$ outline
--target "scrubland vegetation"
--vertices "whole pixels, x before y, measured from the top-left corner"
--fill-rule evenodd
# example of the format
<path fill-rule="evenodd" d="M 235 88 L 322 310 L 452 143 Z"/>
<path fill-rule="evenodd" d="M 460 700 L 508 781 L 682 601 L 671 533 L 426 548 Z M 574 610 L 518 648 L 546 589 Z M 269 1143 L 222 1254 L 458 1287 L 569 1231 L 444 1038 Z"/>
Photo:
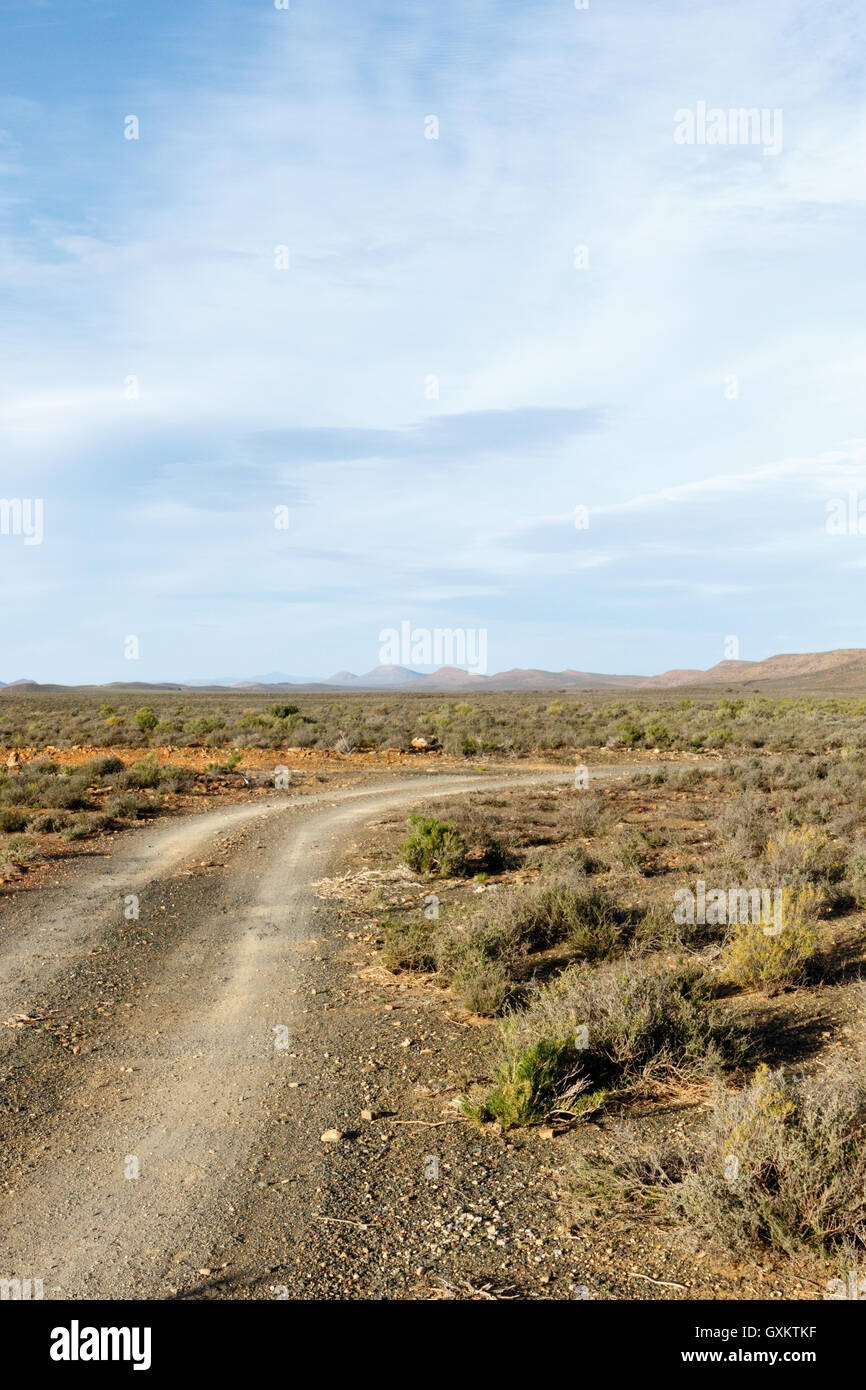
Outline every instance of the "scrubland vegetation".
<path fill-rule="evenodd" d="M 834 753 L 743 757 L 702 768 L 663 763 L 614 784 L 441 802 L 413 821 L 399 852 L 424 877 L 438 905 L 394 914 L 382 923 L 382 958 L 391 970 L 423 972 L 473 1013 L 492 1019 L 486 1078 L 467 1088 L 463 1111 L 472 1119 L 508 1130 L 539 1124 L 575 1126 L 588 1115 L 605 1115 L 621 1137 L 610 1153 L 582 1156 L 574 1175 L 575 1220 L 597 1219 L 601 1207 L 661 1212 L 740 1255 L 765 1248 L 863 1264 L 866 1247 L 866 1069 L 861 1041 L 866 1030 L 860 974 L 866 952 L 866 761 L 854 745 Z M 630 1132 L 627 1119 L 633 1099 L 646 1099 L 696 1088 L 705 1116 L 686 1146 L 650 1144 Z M 829 1020 L 819 1047 L 799 1025 L 819 1004 Z M 716 911 L 677 912 L 677 905 L 697 897 L 698 883 Z M 745 904 L 758 906 L 758 916 L 743 916 Z M 444 860 L 429 847 L 448 845 Z"/>
<path fill-rule="evenodd" d="M 866 1072 L 860 1040 L 866 1025 L 859 980 L 866 952 L 866 702 L 852 699 L 724 699 L 398 695 L 268 697 L 184 692 L 96 695 L 7 692 L 0 697 L 0 738 L 8 749 L 126 749 L 123 761 L 110 751 L 71 768 L 38 753 L 0 773 L 0 868 L 26 864 L 40 835 L 73 841 L 159 813 L 177 794 L 231 777 L 250 750 L 330 750 L 329 755 L 401 749 L 422 738 L 447 759 L 485 765 L 526 757 L 562 766 L 648 755 L 651 765 L 615 781 L 437 799 L 394 827 L 385 857 L 402 861 L 422 890 L 415 906 L 396 900 L 378 920 L 379 961 L 388 971 L 418 981 L 487 1023 L 485 1072 L 466 1086 L 462 1109 L 468 1121 L 514 1132 L 541 1125 L 572 1129 L 602 1116 L 616 1142 L 573 1163 L 574 1220 L 616 1208 L 682 1222 L 727 1251 L 807 1253 L 852 1267 L 866 1257 Z M 662 1143 L 629 1127 L 635 1103 L 678 1094 L 693 1096 L 700 1115 L 686 1142 Z M 200 771 L 166 763 L 166 749 L 204 749 Z"/>
<path fill-rule="evenodd" d="M 13 687 L 0 691 L 0 743 L 10 746 L 195 746 L 275 749 L 289 747 L 354 750 L 410 749 L 412 737 L 433 740 L 447 753 L 459 757 L 524 756 L 540 751 L 568 753 L 577 748 L 658 749 L 676 751 L 728 750 L 819 751 L 866 748 L 866 699 L 761 696 L 681 698 L 668 691 L 638 697 L 612 697 L 608 692 L 556 697 L 541 693 L 464 695 L 363 692 L 356 694 L 270 696 L 261 694 L 182 691 L 21 691 Z"/>
<path fill-rule="evenodd" d="M 44 756 L 10 768 L 0 769 L 0 877 L 11 877 L 42 857 L 47 842 L 74 843 L 160 814 L 179 797 L 196 789 L 205 792 L 225 781 L 229 768 L 213 765 L 196 773 L 146 756 L 126 765 L 119 757 L 97 756 L 81 764 L 64 766 Z"/>
<path fill-rule="evenodd" d="M 631 1132 L 619 1132 L 616 1154 L 589 1153 L 577 1163 L 573 1179 L 575 1201 L 580 1211 L 590 1217 L 614 1205 L 681 1216 L 729 1253 L 747 1257 L 771 1248 L 790 1256 L 813 1253 L 836 1261 L 841 1271 L 862 1268 L 866 1246 L 866 1072 L 860 1064 L 847 1064 L 819 1077 L 798 1075 L 761 1063 L 747 1084 L 733 1090 L 717 1086 L 707 1124 L 686 1147 L 646 1145 Z"/>

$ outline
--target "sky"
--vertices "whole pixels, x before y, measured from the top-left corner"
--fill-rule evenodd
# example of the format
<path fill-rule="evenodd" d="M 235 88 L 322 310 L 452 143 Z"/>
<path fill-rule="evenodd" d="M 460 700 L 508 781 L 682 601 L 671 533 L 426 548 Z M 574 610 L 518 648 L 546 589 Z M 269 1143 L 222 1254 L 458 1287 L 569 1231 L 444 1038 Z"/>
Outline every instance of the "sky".
<path fill-rule="evenodd" d="M 236 680 L 278 671 L 300 679 L 377 666 L 385 630 L 484 632 L 489 672 L 518 667 L 645 673 L 794 651 L 866 646 L 866 280 L 864 266 L 866 12 L 861 4 L 788 0 L 588 0 L 291 0 L 287 10 L 268 0 L 0 0 L 0 681 Z M 741 130 L 725 114 L 739 108 L 765 114 Z"/>

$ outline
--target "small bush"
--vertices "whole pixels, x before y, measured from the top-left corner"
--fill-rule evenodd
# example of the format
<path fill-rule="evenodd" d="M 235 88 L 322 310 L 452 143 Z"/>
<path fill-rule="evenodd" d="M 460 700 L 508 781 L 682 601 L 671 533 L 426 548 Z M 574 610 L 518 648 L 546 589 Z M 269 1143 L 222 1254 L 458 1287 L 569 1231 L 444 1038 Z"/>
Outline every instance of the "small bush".
<path fill-rule="evenodd" d="M 19 864 L 26 864 L 34 861 L 38 856 L 38 851 L 31 837 L 23 834 L 15 834 L 2 846 L 2 855 L 7 868 L 11 868 Z"/>
<path fill-rule="evenodd" d="M 573 833 L 586 837 L 601 833 L 605 827 L 609 813 L 605 805 L 604 797 L 592 790 L 581 790 L 573 794 L 566 803 L 564 819 L 566 824 Z"/>
<path fill-rule="evenodd" d="M 160 782 L 160 770 L 158 764 L 150 759 L 142 759 L 123 771 L 117 780 L 117 785 L 122 788 L 128 788 L 141 790 L 147 788 L 156 788 Z"/>
<path fill-rule="evenodd" d="M 609 853 L 614 862 L 619 868 L 630 871 L 642 872 L 646 861 L 647 854 L 651 847 L 646 832 L 636 828 L 621 827 L 612 835 Z"/>
<path fill-rule="evenodd" d="M 633 723 L 626 723 L 621 725 L 618 731 L 618 736 L 619 742 L 622 746 L 633 748 L 642 744 L 644 735 L 641 727 Z"/>
<path fill-rule="evenodd" d="M 223 763 L 218 763 L 215 762 L 207 764 L 205 770 L 209 773 L 216 775 L 227 775 L 234 771 L 238 766 L 242 759 L 242 755 L 236 748 L 228 756 Z"/>
<path fill-rule="evenodd" d="M 40 757 L 29 764 L 27 771 L 30 775 L 41 778 L 56 775 L 60 770 L 59 765 L 47 757 Z"/>
<path fill-rule="evenodd" d="M 17 810 L 11 809 L 2 809 L 0 812 L 0 832 L 7 833 L 15 833 L 24 831 L 27 824 L 27 818 L 25 814 Z"/>
<path fill-rule="evenodd" d="M 716 820 L 716 830 L 720 843 L 719 864 L 744 867 L 761 853 L 766 843 L 769 821 L 765 798 L 752 791 L 735 796 L 723 806 Z"/>
<path fill-rule="evenodd" d="M 766 862 L 777 882 L 792 883 L 814 882 L 823 877 L 833 876 L 831 849 L 826 834 L 813 824 L 781 830 L 768 840 L 765 855 Z"/>
<path fill-rule="evenodd" d="M 135 713 L 134 718 L 134 722 L 138 729 L 144 732 L 149 732 L 156 728 L 159 721 L 158 717 L 153 708 L 149 706 L 145 706 L 138 709 Z"/>
<path fill-rule="evenodd" d="M 500 960 L 486 958 L 470 949 L 461 956 L 451 979 L 451 986 L 466 1010 L 481 1017 L 492 1017 L 500 1014 L 514 992 L 514 982 L 509 972 Z"/>
<path fill-rule="evenodd" d="M 150 799 L 133 791 L 129 791 L 112 797 L 106 802 L 105 810 L 110 817 L 122 820 L 136 820 L 145 816 L 155 808 Z"/>
<path fill-rule="evenodd" d="M 574 956 L 589 962 L 595 962 L 611 958 L 622 945 L 622 935 L 616 910 L 607 895 L 600 889 L 580 891 L 560 888 L 551 898 L 552 921 L 559 920 L 565 929 L 565 936 Z"/>
<path fill-rule="evenodd" d="M 826 1255 L 844 1242 L 862 1248 L 866 1245 L 866 1084 L 862 1071 L 805 1080 L 788 1078 L 781 1072 L 760 1065 L 750 1085 L 737 1094 L 718 1093 L 704 1147 L 691 1161 L 679 1194 L 679 1204 L 688 1217 L 732 1252 L 747 1253 L 763 1245 L 793 1254 L 810 1249 Z"/>
<path fill-rule="evenodd" d="M 496 965 L 496 978 L 504 977 L 511 982 L 526 953 L 526 943 L 521 935 L 518 921 L 507 909 L 490 912 L 483 909 L 466 927 L 455 926 L 438 932 L 436 938 L 436 963 L 440 974 L 459 991 L 465 992 L 467 982 L 475 972 L 487 965 Z"/>
<path fill-rule="evenodd" d="M 61 814 L 42 812 L 30 818 L 27 825 L 28 830 L 36 833 L 45 834 L 55 833 L 63 828 L 66 823 L 65 817 Z"/>
<path fill-rule="evenodd" d="M 646 731 L 646 739 L 648 744 L 654 747 L 665 748 L 670 747 L 673 741 L 673 737 L 667 726 L 659 722 L 653 722 L 648 725 Z"/>
<path fill-rule="evenodd" d="M 571 1081 L 577 1081 L 581 1075 L 579 1051 L 571 1040 L 541 1038 L 525 1046 L 520 1045 L 512 1033 L 505 1040 L 505 1056 L 501 1064 L 497 1081 L 488 1093 L 484 1106 L 477 1108 L 470 1103 L 464 1108 L 480 1117 L 498 1119 L 505 1130 L 541 1122 L 559 1100 Z"/>
<path fill-rule="evenodd" d="M 74 810 L 87 809 L 91 804 L 88 795 L 89 777 L 85 774 L 77 773 L 52 780 L 46 788 L 46 798 L 51 808 Z"/>
<path fill-rule="evenodd" d="M 524 893 L 516 902 L 513 909 L 520 922 L 522 936 L 531 950 L 567 942 L 575 956 L 590 961 L 606 959 L 614 953 L 620 941 L 616 910 L 605 892 L 561 880 L 548 883 L 544 882 Z"/>
<path fill-rule="evenodd" d="M 614 954 L 621 940 L 615 907 L 602 889 L 591 890 L 582 885 L 560 879 L 521 889 L 500 890 L 490 896 L 476 915 L 470 931 L 474 940 L 483 947 L 487 958 L 515 957 L 524 953 L 566 943 L 578 958 L 593 961 L 605 959 Z"/>
<path fill-rule="evenodd" d="M 497 874 L 520 863 L 521 856 L 514 846 L 507 843 L 497 821 L 481 806 L 471 802 L 467 805 L 460 805 L 453 815 L 453 825 L 467 847 L 467 871 L 471 870 L 476 873 Z"/>
<path fill-rule="evenodd" d="M 94 829 L 90 822 L 80 817 L 67 826 L 63 832 L 63 837 L 66 841 L 73 842 L 87 838 L 93 833 Z"/>
<path fill-rule="evenodd" d="M 123 771 L 124 765 L 121 759 L 111 755 L 107 755 L 92 759 L 81 769 L 82 773 L 87 775 L 92 782 Z"/>
<path fill-rule="evenodd" d="M 723 963 L 728 978 L 738 985 L 773 995 L 804 981 L 818 947 L 818 930 L 812 916 L 820 899 L 816 890 L 808 884 L 800 888 L 785 888 L 781 890 L 781 927 L 743 922 L 732 925 L 726 945 Z"/>
<path fill-rule="evenodd" d="M 846 866 L 845 883 L 856 905 L 861 908 L 866 904 L 866 843 L 859 839 L 853 847 Z"/>
<path fill-rule="evenodd" d="M 180 793 L 188 790 L 193 783 L 194 777 L 190 770 L 173 766 L 160 768 L 159 785 L 165 791 L 171 793 Z"/>
<path fill-rule="evenodd" d="M 402 858 L 414 871 L 437 877 L 456 877 L 464 872 L 466 858 L 466 843 L 454 827 L 441 823 L 434 817 L 426 818 L 419 814 L 411 814 L 408 818 L 410 832 L 409 837 L 401 847 Z"/>
<path fill-rule="evenodd" d="M 501 1053 L 496 1080 L 481 1110 L 506 1125 L 533 1122 L 515 1115 L 536 1116 L 553 1105 L 577 1114 L 609 1095 L 626 1092 L 648 1076 L 675 1069 L 679 1072 L 709 1072 L 743 1060 L 748 1050 L 745 1035 L 719 1008 L 709 980 L 696 968 L 652 972 L 648 966 L 633 962 L 617 966 L 574 966 L 549 985 L 537 988 L 525 1012 L 512 1014 L 504 1021 L 500 1041 Z M 531 1082 L 538 1075 L 541 1091 L 533 1095 Z"/>
<path fill-rule="evenodd" d="M 387 967 L 392 970 L 410 970 L 430 972 L 437 968 L 430 930 L 426 924 L 415 921 L 404 922 L 388 919 L 378 925 L 384 937 L 382 956 Z"/>

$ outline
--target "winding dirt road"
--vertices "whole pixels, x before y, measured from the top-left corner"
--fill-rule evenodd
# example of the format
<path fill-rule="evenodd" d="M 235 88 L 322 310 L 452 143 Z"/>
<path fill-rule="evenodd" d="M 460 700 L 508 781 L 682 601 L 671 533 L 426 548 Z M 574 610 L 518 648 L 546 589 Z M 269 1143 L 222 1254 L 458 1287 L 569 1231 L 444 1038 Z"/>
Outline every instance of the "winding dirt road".
<path fill-rule="evenodd" d="M 290 1046 L 309 983 L 308 967 L 322 934 L 322 906 L 310 885 L 325 874 L 337 848 L 369 819 L 435 796 L 567 780 L 571 774 L 562 771 L 524 775 L 425 775 L 346 791 L 281 797 L 130 832 L 98 869 L 66 867 L 56 885 L 18 895 L 0 916 L 0 1137 L 3 1159 L 0 1199 L 0 1278 L 42 1279 L 46 1298 L 168 1298 L 178 1254 L 205 1276 L 237 1187 L 255 1164 L 264 1116 L 284 1108 L 288 1074 L 275 1029 L 286 1029 Z M 138 897 L 139 917 L 129 916 L 131 895 Z M 593 777 L 636 769 L 593 769 Z M 307 1074 L 303 1083 L 315 1093 L 317 1077 Z"/>

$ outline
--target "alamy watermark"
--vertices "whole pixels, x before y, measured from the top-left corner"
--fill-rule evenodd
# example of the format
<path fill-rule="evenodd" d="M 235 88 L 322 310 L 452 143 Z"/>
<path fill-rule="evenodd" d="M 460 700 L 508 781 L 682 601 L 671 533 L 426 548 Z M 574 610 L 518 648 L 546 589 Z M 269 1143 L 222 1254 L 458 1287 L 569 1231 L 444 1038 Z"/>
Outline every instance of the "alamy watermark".
<path fill-rule="evenodd" d="M 383 628 L 379 634 L 379 660 L 381 664 L 409 667 L 420 666 L 456 666 L 465 668 L 473 674 L 485 675 L 487 671 L 487 629 L 441 629 L 413 628 L 410 620 L 403 620 L 398 628 Z"/>
<path fill-rule="evenodd" d="M 825 528 L 829 535 L 866 535 L 866 496 L 861 497 L 856 489 L 852 489 L 846 498 L 838 497 L 827 500 Z"/>
<path fill-rule="evenodd" d="M 9 499 L 1 498 L 0 503 L 0 533 L 4 536 L 23 536 L 25 545 L 41 545 L 44 537 L 44 506 L 43 499 L 18 498 Z"/>
<path fill-rule="evenodd" d="M 68 1327 L 59 1324 L 51 1333 L 50 1359 L 57 1362 L 81 1361 L 112 1362 L 131 1362 L 133 1371 L 150 1369 L 151 1362 L 152 1329 L 148 1327 L 81 1326 L 77 1319 L 72 1319 Z"/>
<path fill-rule="evenodd" d="M 698 101 L 694 110 L 680 107 L 674 114 L 674 142 L 683 145 L 743 145 L 761 146 L 765 155 L 778 155 L 782 149 L 782 108 L 708 108 L 706 102 Z"/>
<path fill-rule="evenodd" d="M 857 1301 L 866 1300 L 866 1279 L 856 1270 L 849 1270 L 845 1279 L 835 1278 L 827 1282 L 826 1287 L 831 1300 L 850 1300 Z"/>
<path fill-rule="evenodd" d="M 44 1281 L 40 1278 L 30 1279 L 32 1278 L 2 1277 L 0 1281 L 0 1301 L 39 1301 L 44 1299 Z"/>
<path fill-rule="evenodd" d="M 707 889 L 705 880 L 696 880 L 696 893 L 685 887 L 674 892 L 675 905 L 673 920 L 678 925 L 717 925 L 750 924 L 761 927 L 765 935 L 779 935 L 783 928 L 784 889 L 733 887 L 729 889 Z"/>

